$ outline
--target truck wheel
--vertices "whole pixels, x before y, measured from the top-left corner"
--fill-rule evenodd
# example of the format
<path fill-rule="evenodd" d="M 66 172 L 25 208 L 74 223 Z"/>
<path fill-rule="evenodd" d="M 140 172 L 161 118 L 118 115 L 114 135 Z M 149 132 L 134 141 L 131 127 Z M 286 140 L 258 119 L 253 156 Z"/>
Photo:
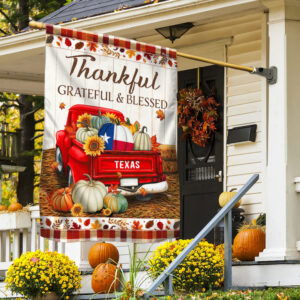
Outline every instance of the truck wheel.
<path fill-rule="evenodd" d="M 135 195 L 136 199 L 139 201 L 148 201 L 152 199 L 153 197 L 153 195 L 152 194 L 148 194 L 144 196 L 142 195 Z"/>
<path fill-rule="evenodd" d="M 56 147 L 56 151 L 55 155 L 56 161 L 58 164 L 57 169 L 59 173 L 62 173 L 63 171 L 63 164 L 61 151 L 59 147 Z"/>
<path fill-rule="evenodd" d="M 69 167 L 68 172 L 68 186 L 72 185 L 74 183 L 73 174 L 72 176 L 72 171 Z"/>

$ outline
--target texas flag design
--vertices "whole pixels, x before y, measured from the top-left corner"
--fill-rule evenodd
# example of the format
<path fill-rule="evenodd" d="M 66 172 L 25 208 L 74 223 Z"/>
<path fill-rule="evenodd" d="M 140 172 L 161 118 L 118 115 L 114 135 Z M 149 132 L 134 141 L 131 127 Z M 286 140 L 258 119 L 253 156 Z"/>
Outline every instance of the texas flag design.
<path fill-rule="evenodd" d="M 127 127 L 120 125 L 109 123 L 103 125 L 100 129 L 98 133 L 99 136 L 102 137 L 105 143 L 105 150 L 117 150 L 130 151 L 134 149 L 134 146 L 133 137 L 130 131 Z"/>

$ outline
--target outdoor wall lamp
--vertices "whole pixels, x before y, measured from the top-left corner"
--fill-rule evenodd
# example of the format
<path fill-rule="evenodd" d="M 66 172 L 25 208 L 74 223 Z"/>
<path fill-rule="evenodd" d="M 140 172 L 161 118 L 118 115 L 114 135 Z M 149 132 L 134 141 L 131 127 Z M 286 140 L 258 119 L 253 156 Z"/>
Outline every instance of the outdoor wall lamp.
<path fill-rule="evenodd" d="M 155 29 L 160 34 L 167 39 L 169 39 L 172 43 L 177 39 L 178 39 L 191 28 L 195 25 L 192 24 L 194 23 L 188 22 L 186 23 L 185 23 L 169 26 L 159 28 Z"/>

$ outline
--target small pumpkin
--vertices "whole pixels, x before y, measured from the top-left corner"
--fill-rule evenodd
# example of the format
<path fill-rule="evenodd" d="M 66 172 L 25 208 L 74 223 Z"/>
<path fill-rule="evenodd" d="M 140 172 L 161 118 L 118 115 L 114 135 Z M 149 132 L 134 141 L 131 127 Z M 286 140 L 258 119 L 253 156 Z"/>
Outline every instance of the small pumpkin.
<path fill-rule="evenodd" d="M 79 142 L 84 143 L 87 138 L 91 136 L 97 136 L 98 134 L 98 130 L 94 128 L 90 127 L 85 123 L 81 122 L 84 124 L 84 127 L 80 127 L 76 132 L 76 138 Z"/>
<path fill-rule="evenodd" d="M 99 130 L 103 125 L 107 123 L 111 123 L 110 119 L 106 116 L 102 115 L 100 109 L 97 116 L 92 116 L 91 119 L 91 126 L 96 129 Z"/>
<path fill-rule="evenodd" d="M 235 236 L 233 244 L 233 256 L 238 259 L 242 261 L 252 261 L 255 257 L 259 255 L 259 253 L 265 249 L 265 233 L 261 227 L 255 226 L 248 226 L 248 228 L 242 230 Z"/>
<path fill-rule="evenodd" d="M 109 262 L 110 263 L 117 264 L 119 261 L 119 252 L 117 248 L 112 244 L 110 243 L 101 242 L 94 244 L 90 249 L 88 255 L 88 261 L 92 268 L 94 268 L 101 263 L 105 263 Z"/>
<path fill-rule="evenodd" d="M 222 208 L 223 207 L 236 195 L 236 189 L 232 189 L 228 192 L 222 192 L 219 197 L 219 204 Z M 242 203 L 242 199 L 241 199 L 235 204 L 234 208 L 238 208 L 241 204 Z"/>
<path fill-rule="evenodd" d="M 134 150 L 146 151 L 150 151 L 152 149 L 152 145 L 150 136 L 146 133 L 147 129 L 144 125 L 141 130 L 141 131 L 135 133 L 133 138 L 134 140 Z"/>
<path fill-rule="evenodd" d="M 99 181 L 95 181 L 87 174 L 83 174 L 89 179 L 88 181 L 84 180 L 79 180 L 74 186 L 72 190 L 72 196 L 74 203 L 78 203 L 82 204 L 84 212 L 93 213 L 99 211 L 103 208 L 103 199 L 107 192 L 105 185 Z"/>
<path fill-rule="evenodd" d="M 7 206 L 3 205 L 0 205 L 0 211 L 6 211 L 7 210 Z"/>
<path fill-rule="evenodd" d="M 22 204 L 21 204 L 17 202 L 15 203 L 13 203 L 8 206 L 8 211 L 13 212 L 18 211 L 23 209 L 23 208 Z"/>
<path fill-rule="evenodd" d="M 62 188 L 55 191 L 53 193 L 51 196 L 50 201 L 54 210 L 64 212 L 69 212 L 73 206 L 73 202 L 71 193 L 71 189 L 67 187 L 68 188 Z"/>
<path fill-rule="evenodd" d="M 118 193 L 108 193 L 104 198 L 104 206 L 105 208 L 109 208 L 112 212 L 113 213 L 121 213 L 126 211 L 128 207 L 128 203 L 127 200 L 122 194 Z"/>
<path fill-rule="evenodd" d="M 112 264 L 108 263 L 100 263 L 95 269 L 92 274 L 92 282 L 91 284 L 93 289 L 95 293 L 111 293 L 117 290 L 118 287 L 120 282 L 119 276 L 119 272 L 116 266 Z"/>

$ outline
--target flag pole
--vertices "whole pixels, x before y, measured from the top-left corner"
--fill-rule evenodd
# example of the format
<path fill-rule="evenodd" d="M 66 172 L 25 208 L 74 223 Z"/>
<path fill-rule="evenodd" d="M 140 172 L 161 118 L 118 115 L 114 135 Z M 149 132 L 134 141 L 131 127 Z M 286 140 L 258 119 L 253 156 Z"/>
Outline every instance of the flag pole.
<path fill-rule="evenodd" d="M 239 70 L 249 72 L 249 73 L 259 75 L 264 77 L 268 80 L 269 84 L 275 84 L 277 81 L 277 68 L 275 67 L 265 68 L 261 67 L 257 68 L 255 67 L 251 67 L 224 62 L 212 59 L 180 52 L 177 52 L 177 56 L 182 57 L 188 59 L 204 62 L 228 68 L 236 69 Z M 34 21 L 32 21 L 28 23 L 30 27 L 36 29 L 41 29 L 39 30 L 46 29 L 46 23 L 45 23 Z M 88 34 L 92 32 L 82 31 L 87 33 Z"/>

